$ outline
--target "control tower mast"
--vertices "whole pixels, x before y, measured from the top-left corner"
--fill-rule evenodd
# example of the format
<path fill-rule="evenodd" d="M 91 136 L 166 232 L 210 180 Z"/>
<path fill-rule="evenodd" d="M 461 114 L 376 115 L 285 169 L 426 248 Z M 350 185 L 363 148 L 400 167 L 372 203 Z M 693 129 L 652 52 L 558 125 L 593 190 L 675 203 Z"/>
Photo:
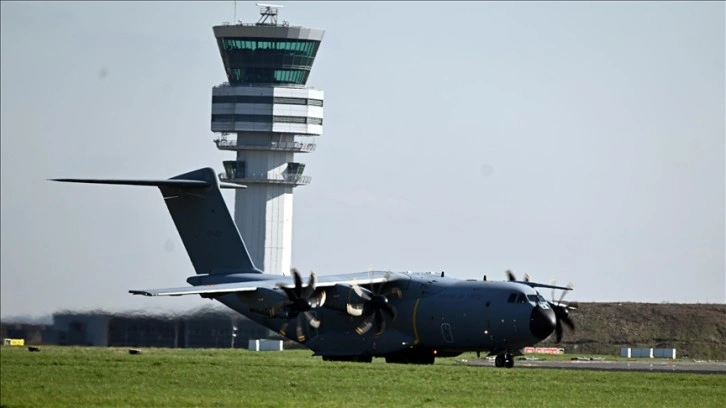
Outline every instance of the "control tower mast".
<path fill-rule="evenodd" d="M 215 141 L 217 148 L 237 153 L 235 160 L 223 161 L 225 172 L 219 175 L 221 180 L 246 184 L 247 190 L 238 190 L 235 197 L 234 218 L 256 267 L 268 273 L 282 274 L 290 271 L 291 263 L 293 200 L 293 187 L 310 183 L 310 177 L 303 174 L 306 165 L 295 160 L 294 153 L 308 153 L 316 149 L 312 137 L 322 135 L 324 92 L 305 86 L 319 46 L 325 34 L 323 30 L 291 26 L 285 21 L 277 23 L 278 9 L 283 6 L 259 4 L 261 17 L 257 23 L 213 26 L 214 32 L 227 76 L 228 82 L 214 87 L 212 93 L 211 131 L 221 133 Z"/>

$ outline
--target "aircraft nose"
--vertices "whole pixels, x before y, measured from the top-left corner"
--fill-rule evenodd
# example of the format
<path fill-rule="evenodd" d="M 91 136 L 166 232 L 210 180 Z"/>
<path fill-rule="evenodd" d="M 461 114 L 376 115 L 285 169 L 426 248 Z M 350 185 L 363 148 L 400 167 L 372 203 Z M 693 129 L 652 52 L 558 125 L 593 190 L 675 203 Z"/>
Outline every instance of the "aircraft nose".
<path fill-rule="evenodd" d="M 538 306 L 536 306 L 532 311 L 530 319 L 530 331 L 535 338 L 542 340 L 548 337 L 553 331 L 556 325 L 556 319 L 554 311 L 550 308 L 544 309 Z"/>

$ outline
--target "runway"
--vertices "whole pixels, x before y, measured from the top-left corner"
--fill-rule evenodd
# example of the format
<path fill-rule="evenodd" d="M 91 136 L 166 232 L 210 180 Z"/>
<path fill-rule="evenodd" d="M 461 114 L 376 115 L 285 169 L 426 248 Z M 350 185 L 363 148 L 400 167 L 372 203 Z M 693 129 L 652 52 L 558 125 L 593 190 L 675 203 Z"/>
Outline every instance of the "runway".
<path fill-rule="evenodd" d="M 671 360 L 611 360 L 589 360 L 585 359 L 557 361 L 539 360 L 525 360 L 515 359 L 514 368 L 539 368 L 581 370 L 612 371 L 692 373 L 707 374 L 726 374 L 726 362 L 687 361 Z M 467 365 L 484 367 L 489 366 L 494 367 L 493 360 L 486 359 L 470 360 Z"/>

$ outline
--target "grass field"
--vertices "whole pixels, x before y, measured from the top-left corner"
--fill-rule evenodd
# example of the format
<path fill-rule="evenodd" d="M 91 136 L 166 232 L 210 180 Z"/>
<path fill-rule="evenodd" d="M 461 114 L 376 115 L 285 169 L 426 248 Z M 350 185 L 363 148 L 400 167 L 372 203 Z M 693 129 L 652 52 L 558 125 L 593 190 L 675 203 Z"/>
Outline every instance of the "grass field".
<path fill-rule="evenodd" d="M 460 363 L 460 359 L 439 359 L 434 366 L 391 365 L 378 358 L 371 364 L 324 362 L 307 351 L 251 352 L 244 350 L 196 349 L 144 349 L 141 355 L 130 355 L 125 348 L 45 347 L 39 353 L 31 353 L 24 348 L 1 348 L 0 353 L 0 406 L 5 407 L 36 406 L 60 407 L 65 406 L 142 406 L 165 407 L 190 406 L 221 407 L 251 406 L 362 407 L 422 406 L 569 407 L 595 406 L 600 407 L 661 407 L 665 406 L 726 407 L 726 375 L 583 371 L 536 369 L 499 369 L 491 367 L 469 367 Z"/>

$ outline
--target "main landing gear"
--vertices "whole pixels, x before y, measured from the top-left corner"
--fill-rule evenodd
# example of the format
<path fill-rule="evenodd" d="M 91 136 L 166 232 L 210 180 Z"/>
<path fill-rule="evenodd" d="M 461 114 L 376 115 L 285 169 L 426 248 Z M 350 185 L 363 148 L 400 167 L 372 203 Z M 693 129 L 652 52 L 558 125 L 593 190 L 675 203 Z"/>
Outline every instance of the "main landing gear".
<path fill-rule="evenodd" d="M 504 354 L 500 354 L 496 356 L 495 361 L 495 367 L 501 367 L 512 368 L 514 365 L 514 359 L 511 353 L 505 353 Z"/>

